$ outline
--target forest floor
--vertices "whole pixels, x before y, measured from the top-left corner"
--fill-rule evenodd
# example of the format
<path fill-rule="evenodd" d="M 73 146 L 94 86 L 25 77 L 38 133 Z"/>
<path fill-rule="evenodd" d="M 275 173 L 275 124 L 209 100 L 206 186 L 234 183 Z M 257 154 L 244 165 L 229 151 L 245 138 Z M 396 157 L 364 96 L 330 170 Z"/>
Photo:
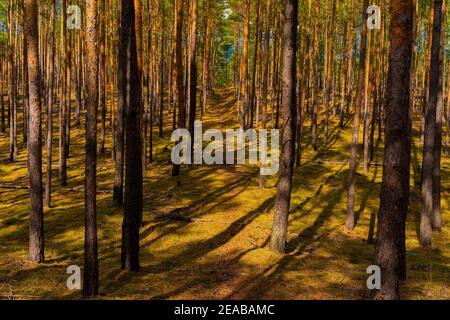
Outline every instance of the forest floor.
<path fill-rule="evenodd" d="M 273 254 L 266 247 L 270 237 L 276 188 L 276 176 L 269 179 L 265 190 L 258 187 L 258 168 L 254 166 L 182 166 L 182 177 L 176 180 L 171 175 L 170 151 L 173 145 L 170 141 L 170 115 L 166 113 L 164 138 L 159 140 L 155 129 L 155 161 L 149 165 L 144 175 L 144 225 L 141 229 L 141 273 L 129 273 L 120 271 L 120 255 L 122 210 L 114 207 L 111 200 L 115 166 L 111 158 L 111 141 L 107 139 L 106 152 L 98 158 L 98 222 L 100 285 L 100 298 L 105 299 L 365 299 L 370 296 L 366 286 L 366 268 L 373 264 L 374 246 L 366 242 L 371 213 L 377 212 L 382 168 L 382 143 L 378 144 L 374 162 L 367 177 L 362 174 L 362 166 L 358 167 L 356 210 L 359 218 L 354 233 L 345 232 L 343 225 L 346 213 L 346 192 L 351 122 L 341 131 L 332 115 L 329 142 L 323 145 L 323 125 L 319 126 L 319 152 L 314 152 L 311 147 L 310 124 L 306 121 L 302 166 L 295 171 L 291 210 L 289 220 L 288 253 L 284 255 Z M 81 293 L 66 288 L 68 265 L 83 265 L 84 231 L 84 128 L 72 126 L 70 157 L 68 161 L 68 187 L 59 187 L 57 160 L 57 138 L 54 139 L 53 191 L 53 208 L 45 208 L 45 264 L 39 265 L 28 262 L 28 228 L 29 198 L 27 190 L 19 187 L 28 185 L 26 158 L 22 137 L 18 137 L 20 148 L 17 162 L 8 164 L 9 137 L 4 133 L 0 136 L 0 299 L 80 299 Z M 412 156 L 411 181 L 412 190 L 407 227 L 407 280 L 402 286 L 402 299 L 450 299 L 450 159 L 443 155 L 442 174 L 442 207 L 444 227 L 441 233 L 433 235 L 433 246 L 429 249 L 422 249 L 417 241 L 420 209 L 420 171 L 422 147 L 419 139 L 415 139 Z M 211 94 L 203 127 L 223 129 L 237 127 L 236 104 L 232 89 L 226 88 Z M 185 218 L 172 220 L 174 213 Z"/>

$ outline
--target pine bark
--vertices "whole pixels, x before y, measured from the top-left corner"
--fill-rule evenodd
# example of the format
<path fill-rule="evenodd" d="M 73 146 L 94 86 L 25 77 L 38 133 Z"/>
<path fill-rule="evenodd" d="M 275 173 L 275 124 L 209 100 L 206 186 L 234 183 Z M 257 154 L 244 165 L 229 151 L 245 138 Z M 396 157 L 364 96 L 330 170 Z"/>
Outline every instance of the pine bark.
<path fill-rule="evenodd" d="M 38 12 L 38 4 L 36 0 L 25 0 L 25 25 L 27 53 L 27 60 L 29 80 L 28 90 L 29 88 L 30 106 L 29 115 L 30 121 L 28 143 L 28 166 L 30 186 L 30 212 L 29 235 L 29 257 L 31 261 L 38 263 L 44 263 L 44 226 L 43 203 L 42 172 L 42 140 L 41 117 L 41 89 L 39 55 Z"/>
<path fill-rule="evenodd" d="M 187 100 L 189 113 L 189 117 L 188 121 L 189 125 L 189 130 L 192 137 L 194 133 L 194 125 L 196 117 L 197 101 L 197 0 L 189 0 L 190 10 L 190 23 L 189 38 L 188 61 L 188 80 L 187 82 L 189 87 L 188 89 Z"/>
<path fill-rule="evenodd" d="M 420 242 L 422 246 L 430 246 L 432 241 L 432 235 L 433 223 L 435 216 L 439 216 L 440 208 L 440 196 L 436 197 L 436 192 L 439 193 L 439 172 L 440 151 L 436 150 L 441 147 L 435 143 L 440 143 L 438 122 L 441 126 L 441 119 L 436 118 L 441 115 L 439 101 L 442 97 L 442 91 L 439 86 L 442 84 L 441 75 L 443 64 L 441 53 L 441 40 L 443 0 L 435 0 L 434 5 L 434 13 L 430 65 L 430 72 L 429 93 L 426 105 L 425 114 L 424 139 L 422 171 L 422 207 L 420 225 Z M 438 155 L 439 158 L 435 159 Z"/>
<path fill-rule="evenodd" d="M 135 9 L 133 1 L 121 0 L 121 29 L 119 70 L 122 81 L 125 80 L 121 89 L 125 91 L 126 102 L 125 107 L 126 157 L 124 206 L 123 210 L 124 214 L 122 228 L 121 269 L 129 271 L 139 271 L 139 231 L 142 219 L 142 207 L 143 203 L 142 194 L 143 190 L 142 181 L 142 165 L 141 124 L 141 92 L 139 68 L 136 31 L 135 26 Z"/>
<path fill-rule="evenodd" d="M 282 74 L 283 88 L 282 94 L 283 98 L 282 106 L 283 126 L 282 147 L 280 159 L 280 165 L 279 178 L 275 203 L 275 211 L 271 238 L 270 247 L 271 251 L 279 253 L 284 253 L 286 244 L 289 212 L 291 196 L 295 151 L 296 127 L 296 63 L 298 12 L 298 0 L 285 0 L 285 12 L 283 52 L 283 70 Z"/>
<path fill-rule="evenodd" d="M 55 29 L 56 1 L 57 0 L 52 0 L 51 8 L 50 25 L 50 47 L 49 60 L 48 89 L 47 112 L 47 125 L 46 148 L 47 155 L 46 156 L 46 175 L 45 198 L 45 202 L 48 208 L 51 206 L 51 199 L 52 177 L 52 153 L 53 131 L 53 107 L 54 87 L 55 51 L 56 51 L 55 44 L 55 37 L 54 33 Z"/>
<path fill-rule="evenodd" d="M 362 15 L 362 23 L 360 53 L 359 70 L 358 83 L 356 95 L 356 101 L 352 136 L 348 183 L 347 204 L 347 214 L 345 222 L 345 226 L 347 230 L 353 230 L 356 222 L 354 208 L 355 204 L 356 180 L 356 173 L 358 150 L 358 146 L 360 122 L 361 109 L 363 105 L 364 98 L 363 94 L 366 68 L 367 34 L 367 14 L 368 0 L 364 0 Z"/>
<path fill-rule="evenodd" d="M 98 41 L 99 23 L 98 0 L 87 0 L 86 5 L 86 66 L 88 71 L 86 79 L 86 142 L 85 146 L 86 152 L 85 179 L 85 244 L 84 257 L 83 280 L 83 296 L 94 296 L 98 294 L 98 252 L 97 229 L 96 195 L 97 173 L 97 120 L 99 93 L 99 45 Z"/>
<path fill-rule="evenodd" d="M 388 89 L 385 110 L 386 114 L 385 135 L 385 153 L 383 169 L 383 176 L 378 226 L 376 252 L 376 264 L 381 267 L 382 281 L 382 287 L 376 298 L 383 299 L 399 299 L 399 282 L 404 277 L 403 272 L 405 268 L 405 225 L 409 201 L 409 195 L 411 136 L 410 81 L 412 66 L 414 10 L 413 0 L 394 0 L 391 4 L 391 19 L 390 32 L 391 36 L 389 58 Z"/>
<path fill-rule="evenodd" d="M 183 14 L 184 0 L 176 0 L 175 13 L 176 13 L 175 24 L 175 40 L 174 55 L 175 79 L 174 94 L 177 100 L 175 109 L 177 109 L 178 113 L 177 124 L 177 128 L 185 128 L 186 124 L 185 105 L 185 96 L 184 91 L 183 70 L 182 38 L 183 24 Z M 174 164 L 172 170 L 172 176 L 176 177 L 180 175 L 180 165 Z"/>

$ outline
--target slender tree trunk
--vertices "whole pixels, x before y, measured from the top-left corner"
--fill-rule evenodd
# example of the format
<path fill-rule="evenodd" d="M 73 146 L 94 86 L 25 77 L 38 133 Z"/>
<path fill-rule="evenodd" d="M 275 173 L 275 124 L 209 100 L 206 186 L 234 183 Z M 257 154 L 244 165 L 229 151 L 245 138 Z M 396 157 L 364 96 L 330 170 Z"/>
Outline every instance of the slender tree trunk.
<path fill-rule="evenodd" d="M 163 121 L 164 99 L 165 77 L 165 35 L 162 29 L 165 27 L 166 16 L 165 1 L 161 1 L 162 6 L 161 11 L 162 9 L 162 15 L 161 34 L 160 63 L 160 97 L 159 120 L 159 139 L 163 138 Z"/>
<path fill-rule="evenodd" d="M 61 57 L 62 65 L 60 66 L 61 80 L 60 86 L 61 88 L 59 110 L 59 173 L 60 183 L 63 187 L 67 185 L 67 156 L 66 145 L 67 147 L 66 139 L 67 135 L 66 130 L 66 113 L 67 105 L 66 101 L 67 83 L 67 63 L 66 40 L 66 11 L 67 5 L 66 0 L 63 0 L 62 5 L 63 11 L 62 9 L 61 30 Z"/>
<path fill-rule="evenodd" d="M 334 104 L 334 81 L 332 71 L 335 65 L 334 57 L 335 55 L 335 41 L 336 37 L 335 32 L 335 27 L 337 7 L 337 0 L 333 0 L 332 14 L 331 18 L 330 33 L 330 46 L 328 56 L 328 61 L 326 67 L 326 75 L 324 85 L 324 95 L 325 113 L 324 136 L 324 141 L 325 147 L 328 143 L 329 127 L 329 113 L 330 95 L 333 89 L 333 102 L 332 107 L 335 111 Z"/>
<path fill-rule="evenodd" d="M 355 204 L 356 174 L 358 146 L 360 121 L 360 116 L 364 98 L 363 93 L 366 68 L 366 54 L 367 48 L 366 44 L 367 40 L 367 14 L 368 0 L 364 0 L 362 16 L 362 23 L 361 40 L 360 53 L 359 70 L 358 85 L 356 95 L 356 101 L 352 136 L 348 183 L 347 204 L 347 216 L 345 222 L 345 226 L 347 230 L 353 230 L 356 222 L 354 208 Z"/>
<path fill-rule="evenodd" d="M 25 25 L 27 53 L 27 60 L 29 79 L 29 86 L 30 108 L 29 113 L 30 121 L 28 145 L 28 161 L 30 188 L 30 212 L 29 235 L 29 257 L 31 261 L 38 263 L 44 263 L 44 230 L 43 199 L 42 176 L 42 145 L 41 114 L 41 92 L 39 54 L 38 15 L 38 5 L 36 0 L 25 0 Z"/>
<path fill-rule="evenodd" d="M 208 91 L 209 64 L 210 46 L 210 37 L 211 21 L 210 12 L 211 0 L 204 0 L 204 40 L 203 44 L 202 67 L 201 92 L 201 98 L 200 117 L 202 118 L 204 113 L 206 110 Z M 235 41 L 235 50 L 239 49 Z M 235 40 L 237 37 L 235 34 Z M 238 51 L 235 52 L 238 54 Z"/>
<path fill-rule="evenodd" d="M 0 123 L 0 132 L 5 134 L 6 130 L 5 111 L 4 95 L 3 80 L 4 82 L 3 72 L 4 68 L 3 67 L 4 63 L 3 62 L 3 46 L 0 46 L 0 54 L 2 57 L 2 59 L 0 59 L 0 101 L 1 107 L 0 114 L 1 118 Z"/>
<path fill-rule="evenodd" d="M 298 0 L 285 0 L 285 7 L 284 37 L 283 50 L 283 106 L 282 110 L 283 114 L 283 127 L 282 148 L 281 152 L 279 178 L 275 203 L 275 210 L 270 247 L 273 252 L 284 253 L 286 244 L 289 212 L 292 187 L 292 180 L 294 165 L 296 129 L 296 63 L 298 12 Z"/>
<path fill-rule="evenodd" d="M 99 149 L 99 153 L 103 154 L 105 151 L 106 127 L 106 86 L 106 24 L 107 19 L 106 14 L 106 0 L 102 0 L 99 5 L 99 50 L 100 48 L 99 57 L 99 77 L 98 81 L 99 91 L 99 102 L 101 114 L 100 142 Z"/>
<path fill-rule="evenodd" d="M 137 74 L 139 83 L 139 88 L 143 88 L 143 55 L 144 51 L 143 42 L 143 15 L 144 9 L 142 0 L 133 0 L 135 13 L 134 12 L 135 22 L 134 21 L 135 29 L 136 45 L 137 55 Z M 139 106 L 139 114 L 140 128 L 144 128 L 143 106 Z M 144 169 L 146 166 L 146 153 L 142 151 L 142 165 Z M 143 101 L 143 96 L 141 96 L 139 101 Z M 143 132 L 139 134 L 141 134 L 141 141 L 143 137 Z M 142 94 L 142 89 L 140 90 L 141 94 Z"/>
<path fill-rule="evenodd" d="M 14 52 L 13 23 L 13 0 L 9 0 L 8 11 L 8 69 L 7 67 L 8 74 L 8 116 L 9 138 L 9 161 L 14 163 L 15 159 L 15 148 L 16 146 L 15 141 L 14 120 L 15 116 L 14 99 L 14 83 L 15 75 Z"/>
<path fill-rule="evenodd" d="M 347 6 L 345 1 L 344 14 L 345 21 L 344 30 L 344 39 L 345 47 L 343 55 L 343 70 L 341 86 L 341 100 L 339 114 L 340 121 L 339 122 L 339 127 L 342 128 L 344 127 L 344 114 L 346 101 L 347 77 L 349 66 L 349 58 L 350 52 L 349 54 L 350 49 L 349 40 L 349 22 L 347 18 Z"/>
<path fill-rule="evenodd" d="M 22 81 L 23 95 L 22 99 L 23 109 L 23 140 L 24 144 L 27 144 L 28 137 L 29 115 L 29 97 L 28 78 L 27 55 L 27 44 L 26 46 L 27 39 L 27 35 L 25 32 L 23 35 L 23 52 L 22 75 Z M 21 0 L 21 8 L 24 15 L 25 13 L 24 2 Z M 43 85 L 41 83 L 41 96 L 44 94 L 42 89 Z M 25 24 L 25 17 L 23 17 L 23 21 Z M 40 64 L 43 65 L 45 64 Z"/>
<path fill-rule="evenodd" d="M 55 47 L 55 37 L 54 33 L 55 29 L 56 0 L 52 0 L 51 14 L 50 19 L 50 38 L 49 69 L 47 111 L 47 126 L 46 149 L 47 154 L 46 157 L 46 177 L 45 198 L 45 202 L 48 208 L 51 206 L 51 197 L 52 175 L 52 153 L 53 131 L 53 111 L 54 81 Z"/>
<path fill-rule="evenodd" d="M 117 110 L 116 131 L 115 148 L 116 146 L 115 155 L 115 174 L 114 178 L 113 201 L 114 205 L 118 207 L 122 206 L 123 202 L 123 191 L 124 169 L 124 159 L 125 127 L 125 111 L 127 100 L 127 91 L 126 87 L 127 83 L 127 65 L 123 65 L 127 60 L 127 48 L 122 42 L 122 30 L 120 36 L 119 45 L 121 49 L 118 53 L 118 101 Z"/>
<path fill-rule="evenodd" d="M 364 94 L 364 132 L 363 136 L 364 142 L 364 174 L 367 175 L 369 170 L 370 162 L 370 152 L 369 154 L 370 149 L 369 145 L 371 118 L 371 112 L 372 104 L 370 90 L 369 76 L 371 72 L 370 68 L 371 66 L 371 54 L 373 38 L 373 33 L 369 33 L 368 38 L 368 44 L 367 51 L 368 59 L 366 59 L 365 85 Z"/>
<path fill-rule="evenodd" d="M 266 129 L 267 125 L 267 116 L 268 94 L 268 85 L 270 69 L 270 26 L 271 8 L 272 0 L 267 0 L 266 5 L 266 9 L 264 39 L 263 67 L 262 92 L 262 104 L 261 129 Z M 259 188 L 265 188 L 266 177 L 260 174 L 259 179 Z"/>
<path fill-rule="evenodd" d="M 444 67 L 445 29 L 445 14 L 446 2 L 443 0 L 440 20 L 441 26 L 440 35 L 439 58 L 439 78 L 437 91 L 436 114 L 436 125 L 434 154 L 433 165 L 433 202 L 432 227 L 433 231 L 441 231 L 442 224 L 441 213 L 441 163 L 442 141 L 442 122 L 444 111 L 443 101 L 444 75 Z"/>
<path fill-rule="evenodd" d="M 257 65 L 259 58 L 259 50 L 260 34 L 259 30 L 260 26 L 261 6 L 261 0 L 257 0 L 256 9 L 256 14 L 254 40 L 254 46 L 253 69 L 251 93 L 250 102 L 250 120 L 249 127 L 253 129 L 254 121 L 254 115 L 256 96 L 256 87 Z"/>
<path fill-rule="evenodd" d="M 196 117 L 197 91 L 197 0 L 189 0 L 190 10 L 190 24 L 189 37 L 188 60 L 188 80 L 187 82 L 189 87 L 188 90 L 187 99 L 189 114 L 189 130 L 193 138 L 194 134 L 194 125 Z"/>
<path fill-rule="evenodd" d="M 243 26 L 243 45 L 241 62 L 240 71 L 240 83 L 241 87 L 240 92 L 239 106 L 240 120 L 240 125 L 241 129 L 246 129 L 246 117 L 248 110 L 248 92 L 247 94 L 248 76 L 249 72 L 248 71 L 249 49 L 250 19 L 250 0 L 245 0 L 245 12 Z"/>
<path fill-rule="evenodd" d="M 83 63 L 84 63 L 82 51 L 83 33 L 84 32 L 80 31 L 77 38 L 77 60 L 76 83 L 76 96 L 75 123 L 76 126 L 80 126 L 81 122 L 80 117 L 80 113 L 82 108 L 83 92 L 82 88 L 83 76 Z"/>
<path fill-rule="evenodd" d="M 71 102 L 72 80 L 72 32 L 68 32 L 68 38 L 67 51 L 66 62 L 67 60 L 66 70 L 67 74 L 66 79 L 66 86 L 65 109 L 65 121 L 64 119 L 66 136 L 65 139 L 65 159 L 69 158 L 70 148 L 71 118 Z"/>
<path fill-rule="evenodd" d="M 183 65 L 182 44 L 183 10 L 184 5 L 184 0 L 176 0 L 175 13 L 176 11 L 175 20 L 175 44 L 174 53 L 175 59 L 174 63 L 175 71 L 175 80 L 174 91 L 177 102 L 175 109 L 178 109 L 178 115 L 177 128 L 185 128 L 185 100 L 183 80 Z M 172 176 L 176 177 L 180 175 L 180 165 L 174 164 L 172 170 Z"/>
<path fill-rule="evenodd" d="M 446 153 L 448 156 L 450 149 L 449 151 L 450 143 L 450 60 L 449 58 L 447 65 L 447 106 L 446 111 L 447 109 L 446 116 Z"/>
<path fill-rule="evenodd" d="M 86 151 L 85 184 L 85 246 L 83 276 L 83 296 L 94 296 L 98 294 L 98 278 L 99 274 L 98 265 L 97 221 L 96 202 L 96 177 L 97 173 L 96 169 L 97 161 L 97 120 L 99 93 L 99 48 L 98 35 L 99 23 L 98 0 L 87 0 L 86 11 L 86 66 L 89 71 L 86 78 L 86 143 L 85 147 Z"/>
<path fill-rule="evenodd" d="M 435 144 L 441 140 L 436 137 L 438 129 L 438 123 L 441 123 L 441 119 L 437 119 L 438 112 L 437 111 L 439 102 L 442 92 L 439 87 L 441 82 L 440 75 L 442 70 L 443 64 L 441 60 L 441 47 L 442 9 L 443 5 L 442 0 L 435 0 L 434 5 L 434 13 L 430 65 L 430 72 L 429 93 L 426 106 L 425 113 L 424 142 L 423 153 L 422 176 L 422 206 L 420 228 L 420 242 L 422 246 L 430 246 L 432 241 L 432 232 L 434 216 L 434 211 L 436 208 L 436 213 L 441 212 L 434 200 L 440 201 L 440 197 L 434 197 L 435 189 L 438 193 L 439 191 L 434 183 L 439 183 L 439 169 L 438 162 L 441 159 L 435 159 L 436 155 L 441 155 L 434 150 L 441 147 Z"/>
<path fill-rule="evenodd" d="M 319 39 L 319 21 L 318 23 L 319 18 L 320 0 L 315 0 L 315 10 L 313 28 L 314 26 L 313 39 L 313 47 L 312 66 L 313 70 L 312 83 L 313 101 L 312 120 L 312 145 L 314 150 L 317 151 L 317 148 L 318 120 L 319 88 L 318 71 Z"/>

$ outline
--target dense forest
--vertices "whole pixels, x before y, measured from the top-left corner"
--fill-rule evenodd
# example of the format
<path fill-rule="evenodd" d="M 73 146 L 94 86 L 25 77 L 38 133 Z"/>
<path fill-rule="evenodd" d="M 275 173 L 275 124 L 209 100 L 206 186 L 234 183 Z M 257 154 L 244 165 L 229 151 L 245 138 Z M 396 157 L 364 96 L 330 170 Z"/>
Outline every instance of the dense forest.
<path fill-rule="evenodd" d="M 450 97 L 450 10 L 446 0 L 179 0 L 0 0 L 0 299 L 86 298 L 136 299 L 449 299 L 450 289 Z M 279 139 L 278 170 L 275 175 L 262 175 L 263 159 L 230 165 L 218 160 L 221 143 L 214 145 L 215 162 L 198 164 L 196 146 L 183 150 L 183 163 L 173 162 L 176 129 L 190 134 L 195 142 L 198 123 L 217 141 L 217 133 L 233 128 L 268 133 L 272 147 Z M 73 291 L 66 281 L 74 265 L 81 270 L 82 284 Z M 379 286 L 365 285 L 374 267 L 381 275 Z M 211 149 L 201 138 L 199 144 Z M 243 152 L 252 154 L 249 145 Z"/>

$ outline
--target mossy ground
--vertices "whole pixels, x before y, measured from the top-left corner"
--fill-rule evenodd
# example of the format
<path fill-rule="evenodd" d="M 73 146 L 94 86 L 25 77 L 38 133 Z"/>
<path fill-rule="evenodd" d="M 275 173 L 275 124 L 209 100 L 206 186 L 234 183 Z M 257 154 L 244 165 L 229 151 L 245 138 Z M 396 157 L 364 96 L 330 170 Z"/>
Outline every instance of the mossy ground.
<path fill-rule="evenodd" d="M 312 151 L 309 122 L 305 123 L 304 155 L 301 167 L 296 169 L 289 225 L 288 255 L 273 254 L 267 248 L 272 224 L 276 177 L 269 178 L 265 190 L 258 187 L 258 168 L 254 166 L 185 166 L 178 181 L 171 177 L 170 150 L 173 144 L 170 140 L 170 115 L 166 114 L 164 139 L 155 138 L 155 160 L 144 173 L 144 225 L 141 230 L 141 273 L 128 273 L 120 271 L 120 254 L 122 211 L 111 204 L 112 193 L 99 193 L 97 202 L 100 276 L 100 298 L 107 299 L 362 299 L 370 297 L 366 285 L 366 268 L 373 263 L 374 246 L 366 243 L 371 212 L 377 212 L 382 170 L 382 142 L 378 145 L 374 163 L 366 177 L 359 166 L 357 181 L 357 205 L 358 223 L 353 233 L 346 232 L 343 227 L 345 216 L 349 147 L 351 124 L 341 131 L 335 118 L 331 117 L 330 139 L 327 145 L 323 145 L 323 127 L 321 123 L 319 152 Z M 80 299 L 81 293 L 66 288 L 66 266 L 83 264 L 84 210 L 84 129 L 73 126 L 70 157 L 68 161 L 68 188 L 59 187 L 57 163 L 57 138 L 54 145 L 53 206 L 45 209 L 45 264 L 37 265 L 27 261 L 29 200 L 27 190 L 0 188 L 0 298 L 31 299 Z M 402 286 L 402 299 L 450 299 L 450 257 L 449 198 L 450 162 L 447 156 L 443 156 L 442 173 L 442 207 L 444 227 L 441 233 L 433 234 L 433 248 L 423 250 L 418 243 L 418 219 L 420 211 L 420 171 L 422 147 L 419 139 L 415 138 L 412 157 L 411 200 L 407 226 L 407 265 L 408 279 Z M 236 104 L 231 89 L 219 89 L 211 95 L 204 123 L 205 127 L 225 128 L 236 127 Z M 3 133 L 0 137 L 0 184 L 11 186 L 26 186 L 28 182 L 24 145 L 19 135 L 20 152 L 16 163 L 8 164 L 8 136 Z M 109 138 L 105 154 L 98 154 L 98 190 L 112 190 L 115 166 L 111 158 L 111 142 Z M 174 212 L 189 217 L 190 222 L 160 218 Z"/>

